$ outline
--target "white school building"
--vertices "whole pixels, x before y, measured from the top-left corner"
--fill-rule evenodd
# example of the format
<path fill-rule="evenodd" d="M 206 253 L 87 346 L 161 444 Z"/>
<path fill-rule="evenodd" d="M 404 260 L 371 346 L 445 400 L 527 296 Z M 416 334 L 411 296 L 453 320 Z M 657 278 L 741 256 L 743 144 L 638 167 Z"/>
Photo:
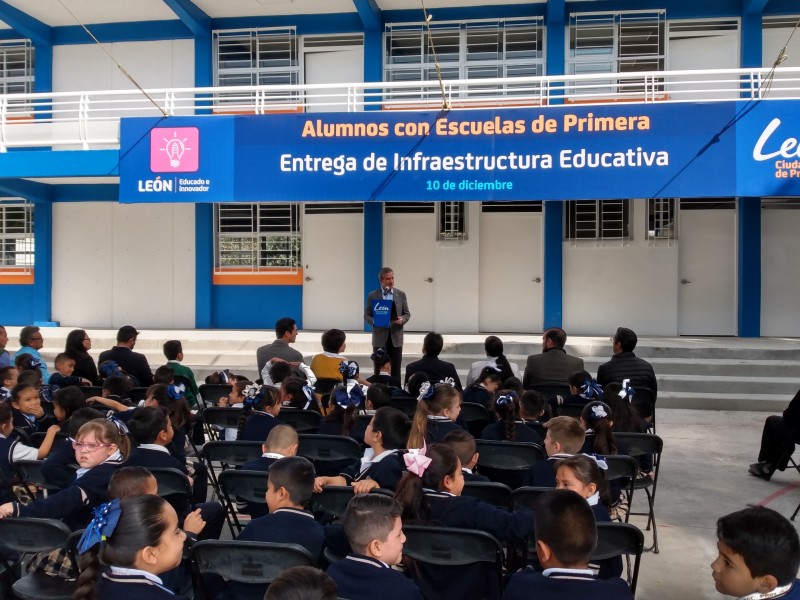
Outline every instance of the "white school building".
<path fill-rule="evenodd" d="M 772 105 L 800 115 L 800 31 L 793 33 L 800 14 L 797 0 L 575 0 L 427 0 L 428 26 L 419 0 L 62 0 L 72 14 L 57 0 L 3 0 L 0 5 L 0 321 L 6 325 L 46 324 L 109 329 L 130 323 L 141 329 L 271 329 L 277 317 L 294 316 L 302 328 L 361 330 L 364 301 L 383 265 L 393 267 L 397 286 L 408 294 L 412 331 L 533 333 L 557 325 L 576 335 L 604 335 L 625 324 L 641 335 L 800 336 L 800 199 L 800 165 L 791 140 L 800 137 L 800 127 L 787 131 L 775 157 L 764 142 L 761 155 L 786 161 L 761 189 L 735 163 L 714 161 L 698 175 L 679 168 L 677 156 L 706 158 L 726 144 L 727 128 L 701 151 L 696 127 L 669 120 L 700 105 L 735 114 L 737 132 Z M 365 193 L 359 173 L 328 173 L 331 182 L 353 181 L 351 198 L 315 178 L 287 180 L 266 156 L 247 156 L 248 125 L 257 119 L 264 143 L 303 157 L 325 123 L 361 123 L 374 140 L 350 140 L 338 129 L 314 147 L 344 156 L 357 142 L 402 157 L 432 134 L 418 124 L 439 118 L 444 103 L 451 124 L 467 111 L 472 123 L 452 130 L 454 147 L 487 142 L 493 161 L 515 143 L 501 132 L 505 118 L 516 114 L 533 132 L 554 114 L 579 136 L 587 134 L 596 115 L 613 114 L 597 139 L 620 143 L 637 134 L 637 115 L 646 115 L 669 148 L 674 178 L 657 187 L 657 154 L 634 144 L 630 155 L 556 158 L 552 171 L 565 168 L 564 161 L 597 161 L 610 187 L 588 185 L 575 167 L 551 186 L 541 163 L 506 178 L 497 161 L 473 174 L 426 174 L 412 187 L 410 158 L 385 189 Z M 191 199 L 209 185 L 189 172 L 173 177 L 128 175 L 125 165 L 138 140 L 125 139 L 128 123 L 142 117 L 160 118 L 159 129 L 200 123 L 199 132 L 229 122 L 237 143 L 211 152 L 204 145 L 197 169 L 247 164 L 264 167 L 263 180 L 229 182 L 231 194 Z M 536 163 L 546 152 L 536 149 L 542 136 L 518 151 Z M 300 141 L 281 134 L 301 121 L 311 128 Z M 532 193 L 504 196 L 511 181 Z M 382 135 L 378 122 L 401 123 Z M 325 168 L 300 162 L 285 169 Z M 667 195 L 674 180 L 684 195 Z M 785 45 L 785 61 L 770 71 Z"/>

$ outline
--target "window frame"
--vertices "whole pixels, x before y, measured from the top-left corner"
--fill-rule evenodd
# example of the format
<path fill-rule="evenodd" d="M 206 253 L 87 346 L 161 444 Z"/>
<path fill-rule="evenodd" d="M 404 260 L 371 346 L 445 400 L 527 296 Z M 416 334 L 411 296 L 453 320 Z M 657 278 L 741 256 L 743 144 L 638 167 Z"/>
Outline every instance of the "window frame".
<path fill-rule="evenodd" d="M 19 198 L 5 199 L 0 201 L 0 283 L 3 275 L 32 275 L 35 267 L 34 203 Z M 16 226 L 16 231 L 9 231 L 10 222 L 14 222 L 8 213 L 12 210 L 16 211 L 20 209 L 24 210 L 20 226 Z M 16 221 L 21 221 L 17 216 Z M 22 256 L 22 261 L 18 258 Z"/>

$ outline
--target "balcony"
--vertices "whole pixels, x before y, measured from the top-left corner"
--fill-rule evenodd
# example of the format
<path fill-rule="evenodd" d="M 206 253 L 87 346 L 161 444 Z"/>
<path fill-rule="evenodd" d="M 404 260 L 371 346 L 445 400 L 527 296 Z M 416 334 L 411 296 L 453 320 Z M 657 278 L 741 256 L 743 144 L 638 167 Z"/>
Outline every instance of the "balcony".
<path fill-rule="evenodd" d="M 611 103 L 650 103 L 715 102 L 800 98 L 800 68 L 671 71 L 535 77 L 531 78 L 458 80 L 422 82 L 223 87 L 110 91 L 93 91 L 16 95 L 0 95 L 0 153 L 15 148 L 50 148 L 56 150 L 119 148 L 120 119 L 124 117 L 178 116 L 332 112 L 353 112 L 369 110 L 438 110 L 489 109 L 497 107 L 541 107 L 562 104 L 601 105 Z"/>

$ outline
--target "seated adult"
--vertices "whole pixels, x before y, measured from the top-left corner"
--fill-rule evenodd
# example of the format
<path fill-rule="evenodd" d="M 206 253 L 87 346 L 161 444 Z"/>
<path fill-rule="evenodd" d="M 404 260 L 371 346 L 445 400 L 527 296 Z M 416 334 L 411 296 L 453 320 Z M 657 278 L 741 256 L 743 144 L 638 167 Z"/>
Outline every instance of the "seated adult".
<path fill-rule="evenodd" d="M 96 364 L 89 352 L 92 346 L 91 339 L 85 330 L 81 329 L 77 329 L 72 331 L 67 335 L 64 353 L 75 361 L 73 376 L 79 377 L 91 381 L 93 386 L 100 386 L 101 382 Z"/>
<path fill-rule="evenodd" d="M 256 352 L 258 374 L 263 378 L 262 372 L 263 372 L 267 363 L 273 359 L 279 359 L 291 363 L 294 368 L 303 362 L 303 356 L 300 352 L 289 346 L 289 344 L 294 343 L 299 332 L 295 320 L 289 317 L 284 317 L 277 320 L 275 326 L 275 332 L 276 338 L 272 343 L 259 347 Z"/>
<path fill-rule="evenodd" d="M 435 384 L 450 378 L 454 381 L 454 386 L 457 390 L 462 391 L 461 383 L 455 367 L 452 363 L 438 359 L 438 357 L 443 348 L 443 339 L 442 335 L 434 332 L 429 332 L 424 338 L 422 350 L 423 354 L 423 358 L 407 365 L 404 382 L 407 385 L 410 379 L 415 373 L 422 372 L 426 374 L 429 381 Z"/>
<path fill-rule="evenodd" d="M 20 349 L 13 355 L 12 359 L 16 359 L 17 357 L 25 354 L 30 355 L 33 359 L 38 360 L 38 366 L 40 370 L 43 384 L 49 384 L 49 374 L 47 366 L 39 351 L 43 348 L 43 336 L 38 326 L 25 326 L 20 331 L 19 337 Z"/>
<path fill-rule="evenodd" d="M 145 387 L 153 384 L 153 375 L 148 362 L 144 354 L 133 351 L 139 334 L 135 327 L 128 325 L 119 328 L 116 338 L 117 342 L 116 346 L 101 353 L 99 357 L 99 363 L 110 361 L 115 362 L 127 375 L 136 380 L 134 387 Z"/>
<path fill-rule="evenodd" d="M 785 470 L 796 443 L 800 443 L 800 391 L 798 391 L 788 405 L 781 416 L 775 415 L 768 417 L 764 424 L 758 458 L 758 462 L 750 465 L 749 474 L 769 481 L 775 470 Z"/>
<path fill-rule="evenodd" d="M 473 362 L 467 377 L 466 386 L 470 386 L 480 374 L 485 367 L 489 366 L 499 368 L 502 380 L 504 381 L 511 377 L 519 378 L 520 374 L 518 366 L 514 363 L 510 363 L 504 355 L 504 348 L 502 340 L 496 336 L 488 336 L 485 340 L 484 347 L 487 358 L 479 361 Z"/>
<path fill-rule="evenodd" d="M 523 388 L 528 389 L 534 384 L 539 383 L 560 382 L 567 383 L 569 377 L 573 372 L 585 370 L 583 359 L 568 354 L 564 349 L 567 339 L 567 333 L 562 328 L 550 328 L 543 333 L 542 340 L 542 353 L 528 356 L 523 378 Z"/>
<path fill-rule="evenodd" d="M 650 363 L 636 356 L 633 351 L 637 344 L 638 339 L 636 333 L 629 328 L 619 327 L 612 338 L 613 355 L 609 361 L 599 366 L 597 373 L 597 382 L 603 388 L 609 383 L 614 382 L 622 384 L 625 380 L 629 380 L 629 384 L 635 391 L 637 386 L 648 388 L 657 394 L 657 382 L 653 368 Z"/>

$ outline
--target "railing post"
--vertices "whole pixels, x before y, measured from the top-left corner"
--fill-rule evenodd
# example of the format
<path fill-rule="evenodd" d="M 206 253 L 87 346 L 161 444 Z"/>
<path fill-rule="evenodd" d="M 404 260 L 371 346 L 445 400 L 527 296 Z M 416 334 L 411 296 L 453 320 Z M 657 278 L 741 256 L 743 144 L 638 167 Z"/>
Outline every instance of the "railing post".
<path fill-rule="evenodd" d="M 0 152 L 4 153 L 7 152 L 6 139 L 7 141 L 7 121 L 8 99 L 4 95 L 0 101 Z"/>
<path fill-rule="evenodd" d="M 88 135 L 88 125 L 89 101 L 88 94 L 82 93 L 79 100 L 79 121 L 78 125 L 79 133 L 79 138 L 82 142 L 82 146 L 84 150 L 89 150 Z"/>

